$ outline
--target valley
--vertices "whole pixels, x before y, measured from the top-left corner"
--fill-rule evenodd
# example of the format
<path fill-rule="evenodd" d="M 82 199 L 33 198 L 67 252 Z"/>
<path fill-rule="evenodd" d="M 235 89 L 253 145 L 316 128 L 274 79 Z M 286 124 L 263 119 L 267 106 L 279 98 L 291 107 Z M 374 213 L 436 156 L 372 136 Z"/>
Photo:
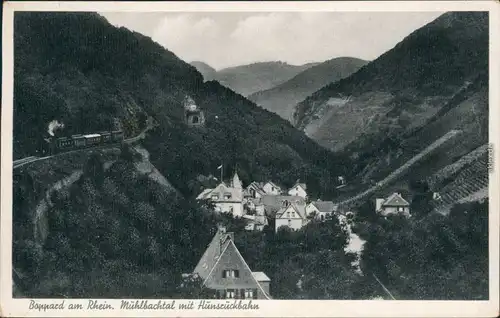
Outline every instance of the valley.
<path fill-rule="evenodd" d="M 291 299 L 354 299 L 443 300 L 488 299 L 488 202 L 489 188 L 488 155 L 489 140 L 488 15 L 481 12 L 448 12 L 411 33 L 394 47 L 370 61 L 354 57 L 333 57 L 325 61 L 295 65 L 277 60 L 217 69 L 202 61 L 188 62 L 143 34 L 110 24 L 102 14 L 83 12 L 20 12 L 15 15 L 13 182 L 13 258 L 15 297 L 190 298 Z M 43 153 L 48 144 L 61 146 L 59 153 Z M 113 132 L 121 132 L 123 140 L 105 143 Z M 89 142 L 84 149 L 75 148 L 83 136 Z"/>

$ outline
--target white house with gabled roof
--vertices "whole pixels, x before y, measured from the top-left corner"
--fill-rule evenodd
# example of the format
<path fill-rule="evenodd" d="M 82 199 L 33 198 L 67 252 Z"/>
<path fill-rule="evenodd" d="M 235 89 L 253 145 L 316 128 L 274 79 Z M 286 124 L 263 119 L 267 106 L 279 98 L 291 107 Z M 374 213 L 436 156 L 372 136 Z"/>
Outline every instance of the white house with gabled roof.
<path fill-rule="evenodd" d="M 267 195 L 279 195 L 283 192 L 282 191 L 281 187 L 270 181 L 269 181 L 265 183 L 262 188 Z"/>
<path fill-rule="evenodd" d="M 331 201 L 324 201 L 319 200 L 311 202 L 306 206 L 306 215 L 308 216 L 315 215 L 315 218 L 320 220 L 322 221 L 326 219 L 326 218 L 330 216 L 337 210 L 338 206 Z"/>
<path fill-rule="evenodd" d="M 382 214 L 380 215 L 386 216 L 392 214 L 402 214 L 410 217 L 410 206 L 409 202 L 402 197 L 400 193 L 394 193 L 387 198 L 376 198 L 376 212 Z"/>
<path fill-rule="evenodd" d="M 202 193 L 198 195 L 197 200 L 205 200 L 213 202 L 215 206 L 215 211 L 222 213 L 228 212 L 233 214 L 233 216 L 237 216 L 241 217 L 244 213 L 243 204 L 243 191 L 242 187 L 241 182 L 236 172 L 235 173 L 230 186 L 222 182 L 216 187 L 212 189 L 205 189 Z"/>
<path fill-rule="evenodd" d="M 275 231 L 277 232 L 280 227 L 285 226 L 291 228 L 289 229 L 298 230 L 308 223 L 308 220 L 306 216 L 305 208 L 302 207 L 294 203 L 291 203 L 284 206 L 277 211 L 275 217 Z"/>
<path fill-rule="evenodd" d="M 301 183 L 297 181 L 294 186 L 289 189 L 288 191 L 288 195 L 293 196 L 299 196 L 306 199 L 308 197 L 307 190 L 307 186 L 305 183 Z"/>

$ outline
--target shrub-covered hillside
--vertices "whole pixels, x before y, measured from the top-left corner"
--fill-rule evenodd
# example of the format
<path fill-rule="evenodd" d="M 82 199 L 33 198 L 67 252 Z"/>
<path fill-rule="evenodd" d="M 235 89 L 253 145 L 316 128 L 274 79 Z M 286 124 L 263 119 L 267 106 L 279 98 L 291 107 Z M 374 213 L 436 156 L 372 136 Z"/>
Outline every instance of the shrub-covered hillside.
<path fill-rule="evenodd" d="M 184 200 L 168 187 L 156 181 L 138 169 L 136 163 L 138 155 L 126 150 L 107 168 L 103 156 L 97 152 L 89 157 L 79 178 L 73 183 L 50 191 L 50 202 L 45 212 L 35 196 L 37 186 L 33 178 L 27 177 L 32 180 L 31 188 L 26 178 L 17 182 L 14 191 L 14 213 L 13 266 L 15 270 L 16 296 L 44 298 L 56 297 L 145 298 L 151 297 L 164 298 L 187 298 L 195 295 L 185 294 L 180 288 L 181 274 L 191 272 L 213 236 L 216 222 L 215 215 Z M 33 236 L 33 229 L 39 227 L 38 223 L 44 223 L 46 236 Z"/>
<path fill-rule="evenodd" d="M 319 146 L 278 116 L 264 110 L 216 82 L 203 83 L 203 78 L 195 68 L 143 35 L 113 26 L 100 16 L 92 13 L 66 13 L 22 12 L 15 15 L 15 153 L 20 157 L 33 154 L 37 139 L 47 128 L 47 124 L 55 118 L 66 124 L 62 132 L 73 133 L 99 131 L 119 123 L 130 137 L 140 130 L 144 114 L 153 116 L 159 125 L 150 135 L 146 143 L 153 162 L 175 187 L 187 194 L 191 195 L 187 185 L 200 174 L 206 175 L 215 173 L 222 160 L 228 173 L 237 167 L 244 181 L 270 177 L 289 186 L 298 179 L 309 184 L 313 194 L 332 194 L 336 177 L 345 167 L 345 162 Z M 188 128 L 183 122 L 183 101 L 186 96 L 190 97 L 205 111 L 206 127 L 197 130 Z M 32 127 L 28 131 L 22 127 Z"/>

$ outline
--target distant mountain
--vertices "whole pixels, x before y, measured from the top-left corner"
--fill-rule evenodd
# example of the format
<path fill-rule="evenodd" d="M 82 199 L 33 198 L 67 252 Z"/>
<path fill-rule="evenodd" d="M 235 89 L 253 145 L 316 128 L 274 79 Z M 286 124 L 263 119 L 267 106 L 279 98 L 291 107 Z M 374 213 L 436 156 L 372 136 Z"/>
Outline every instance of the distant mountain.
<path fill-rule="evenodd" d="M 319 89 L 328 84 L 337 81 L 350 75 L 366 64 L 368 61 L 350 57 L 341 57 L 331 59 L 322 63 L 315 65 L 305 70 L 286 82 L 267 90 L 257 92 L 247 97 L 264 108 L 277 114 L 287 120 L 291 120 L 295 109 L 295 105 Z"/>
<path fill-rule="evenodd" d="M 347 78 L 326 86 L 298 104 L 294 117 L 295 125 L 323 146 L 348 154 L 353 160 L 353 173 L 359 176 L 361 182 L 374 182 L 386 176 L 450 130 L 461 130 L 461 137 L 452 139 L 446 146 L 437 150 L 426 160 L 412 170 L 416 176 L 425 177 L 451 163 L 472 150 L 488 142 L 488 13 L 478 12 L 452 12 L 445 14 L 409 35 L 392 49 Z"/>
<path fill-rule="evenodd" d="M 209 81 L 212 80 L 216 78 L 216 72 L 217 72 L 214 68 L 207 64 L 203 62 L 199 61 L 192 61 L 190 64 L 195 67 L 202 74 L 205 81 Z"/>
<path fill-rule="evenodd" d="M 303 71 L 319 63 L 310 63 L 298 66 L 289 64 L 282 62 L 260 62 L 251 64 L 227 68 L 218 71 L 215 79 L 223 85 L 244 96 L 246 96 L 259 91 L 266 90 L 281 84 L 287 81 Z"/>

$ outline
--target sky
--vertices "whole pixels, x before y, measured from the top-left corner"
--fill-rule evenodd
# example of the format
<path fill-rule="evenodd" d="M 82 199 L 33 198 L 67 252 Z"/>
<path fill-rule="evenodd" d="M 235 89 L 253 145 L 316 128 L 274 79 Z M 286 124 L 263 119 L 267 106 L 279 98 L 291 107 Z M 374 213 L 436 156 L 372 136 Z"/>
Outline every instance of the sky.
<path fill-rule="evenodd" d="M 112 25 L 125 27 L 148 36 L 187 62 L 202 61 L 217 69 L 234 66 L 267 61 L 281 61 L 296 65 L 327 60 L 337 57 L 348 56 L 369 60 L 373 60 L 394 46 L 412 32 L 438 17 L 443 12 L 254 12 L 150 12 L 146 13 L 128 12 L 121 13 L 113 12 L 101 12 Z"/>

